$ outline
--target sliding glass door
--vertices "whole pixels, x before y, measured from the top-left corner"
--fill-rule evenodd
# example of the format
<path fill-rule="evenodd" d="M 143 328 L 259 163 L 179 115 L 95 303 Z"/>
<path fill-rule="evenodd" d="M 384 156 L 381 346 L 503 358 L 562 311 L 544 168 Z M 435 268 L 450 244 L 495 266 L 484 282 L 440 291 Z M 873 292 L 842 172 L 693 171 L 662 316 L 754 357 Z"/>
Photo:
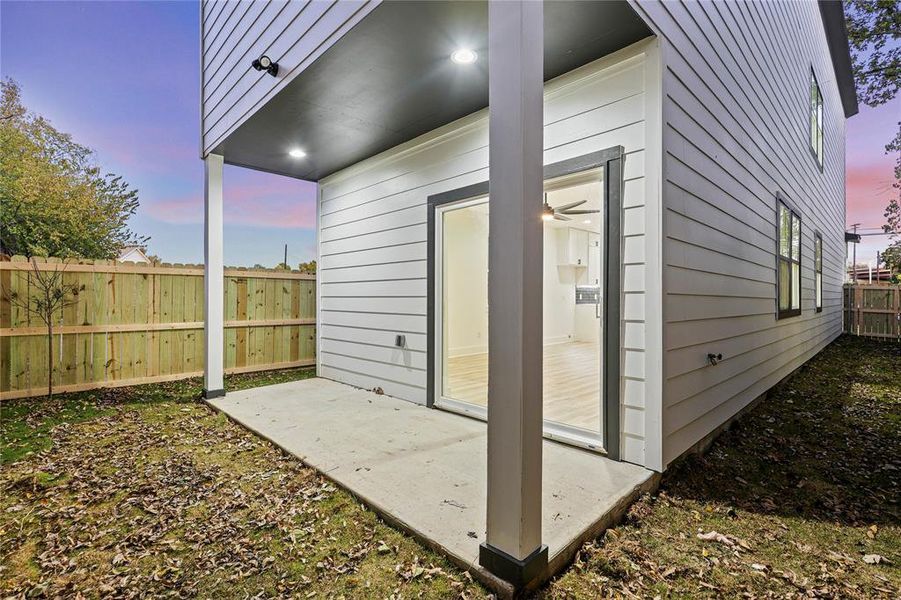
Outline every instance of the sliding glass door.
<path fill-rule="evenodd" d="M 547 182 L 545 198 L 543 264 L 534 267 L 543 269 L 543 395 L 546 436 L 598 450 L 603 446 L 602 391 L 603 255 L 604 198 L 598 171 Z M 435 405 L 482 419 L 487 416 L 488 391 L 488 241 L 489 205 L 487 196 L 435 207 L 435 256 Z"/>

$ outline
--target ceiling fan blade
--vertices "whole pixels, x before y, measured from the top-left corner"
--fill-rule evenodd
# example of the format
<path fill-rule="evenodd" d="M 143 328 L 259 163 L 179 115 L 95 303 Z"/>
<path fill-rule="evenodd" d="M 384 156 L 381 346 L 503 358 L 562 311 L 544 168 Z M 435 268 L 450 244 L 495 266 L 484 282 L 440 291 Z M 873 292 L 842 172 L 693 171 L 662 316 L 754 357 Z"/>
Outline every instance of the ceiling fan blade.
<path fill-rule="evenodd" d="M 589 214 L 595 214 L 600 212 L 600 210 L 570 210 L 566 211 L 558 211 L 562 214 L 568 215 Z"/>
<path fill-rule="evenodd" d="M 555 213 L 554 215 L 554 219 L 556 220 L 565 221 L 570 221 L 571 219 L 570 218 L 559 213 Z"/>
<path fill-rule="evenodd" d="M 587 202 L 587 200 L 582 200 L 559 206 L 554 208 L 558 212 L 563 212 Z"/>

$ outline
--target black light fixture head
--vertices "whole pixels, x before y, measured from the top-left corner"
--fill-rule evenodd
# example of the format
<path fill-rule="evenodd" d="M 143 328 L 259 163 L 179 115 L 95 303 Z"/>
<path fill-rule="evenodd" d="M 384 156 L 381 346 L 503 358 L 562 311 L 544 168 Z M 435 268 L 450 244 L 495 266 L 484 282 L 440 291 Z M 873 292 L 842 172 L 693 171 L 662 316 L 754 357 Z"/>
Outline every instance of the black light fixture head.
<path fill-rule="evenodd" d="M 279 67 L 278 63 L 273 62 L 268 56 L 264 55 L 257 59 L 252 62 L 252 67 L 258 71 L 265 71 L 274 77 L 278 74 Z"/>

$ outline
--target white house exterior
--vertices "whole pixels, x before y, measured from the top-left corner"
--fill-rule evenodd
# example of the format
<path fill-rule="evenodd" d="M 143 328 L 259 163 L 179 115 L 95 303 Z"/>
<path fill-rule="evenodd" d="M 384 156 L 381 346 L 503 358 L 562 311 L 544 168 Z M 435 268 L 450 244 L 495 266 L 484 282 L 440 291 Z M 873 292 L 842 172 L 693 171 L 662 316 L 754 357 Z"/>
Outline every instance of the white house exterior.
<path fill-rule="evenodd" d="M 207 385 L 209 396 L 221 393 L 221 174 L 222 162 L 318 181 L 318 376 L 417 402 L 489 419 L 487 568 L 506 576 L 498 555 L 527 572 L 542 548 L 532 529 L 535 461 L 540 465 L 540 433 L 659 471 L 702 442 L 840 334 L 844 254 L 845 120 L 857 111 L 840 2 L 630 2 L 476 3 L 362 1 L 241 3 L 202 2 L 202 156 L 207 162 Z M 548 414 L 585 389 L 554 395 L 562 373 L 587 348 L 598 372 L 582 371 L 599 398 L 596 412 L 573 411 L 549 424 Z M 574 199 L 601 212 L 540 226 L 542 187 L 548 198 Z M 452 239 L 452 207 L 471 208 L 468 234 L 485 237 Z M 465 66 L 445 61 L 456 45 L 477 52 L 477 61 Z M 595 298 L 595 332 L 585 335 L 583 298 Z M 279 64 L 276 77 L 250 67 L 263 54 Z M 457 398 L 446 398 L 456 370 L 468 377 Z M 458 294 L 454 260 L 472 267 Z M 542 349 L 563 362 L 542 367 Z M 453 312 L 475 298 L 468 312 Z"/>

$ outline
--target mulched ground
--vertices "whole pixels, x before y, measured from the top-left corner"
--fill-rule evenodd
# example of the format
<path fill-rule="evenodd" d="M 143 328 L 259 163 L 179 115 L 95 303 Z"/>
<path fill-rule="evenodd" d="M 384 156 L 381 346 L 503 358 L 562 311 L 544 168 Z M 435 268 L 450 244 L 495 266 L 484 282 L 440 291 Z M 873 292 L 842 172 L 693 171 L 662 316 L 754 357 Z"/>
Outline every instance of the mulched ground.
<path fill-rule="evenodd" d="M 428 598 L 485 597 L 487 592 L 441 558 L 384 524 L 351 497 L 293 459 L 196 401 L 200 384 L 197 380 L 62 396 L 51 401 L 4 402 L 0 420 L 3 466 L 0 476 L 0 597 L 204 597 Z M 547 598 L 647 597 L 758 597 L 901 598 L 901 520 L 898 507 L 901 452 L 901 346 L 842 337 L 718 440 L 704 457 L 693 457 L 670 468 L 658 494 L 635 503 L 626 522 L 582 549 L 574 565 L 538 593 Z M 229 378 L 230 389 L 304 378 L 311 373 L 298 370 Z"/>

